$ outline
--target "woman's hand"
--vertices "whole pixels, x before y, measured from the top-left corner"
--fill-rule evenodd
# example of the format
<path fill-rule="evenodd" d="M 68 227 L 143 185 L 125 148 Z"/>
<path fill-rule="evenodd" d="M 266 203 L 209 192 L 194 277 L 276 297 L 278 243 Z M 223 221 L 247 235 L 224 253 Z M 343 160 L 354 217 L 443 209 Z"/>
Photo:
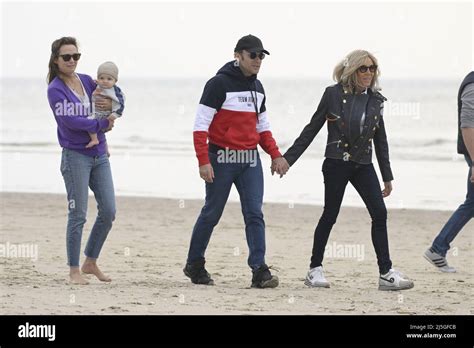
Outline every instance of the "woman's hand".
<path fill-rule="evenodd" d="M 384 198 L 388 197 L 391 193 L 393 188 L 392 187 L 392 183 L 390 182 L 384 182 L 384 190 L 382 192 L 383 198 Z"/>
<path fill-rule="evenodd" d="M 100 110 L 101 111 L 111 111 L 112 109 L 112 100 L 109 98 L 104 97 L 102 98 L 97 98 L 95 104 L 96 109 Z"/>
<path fill-rule="evenodd" d="M 110 115 L 107 119 L 109 122 L 109 124 L 107 128 L 104 132 L 104 133 L 110 131 L 114 126 L 115 117 L 111 116 Z"/>

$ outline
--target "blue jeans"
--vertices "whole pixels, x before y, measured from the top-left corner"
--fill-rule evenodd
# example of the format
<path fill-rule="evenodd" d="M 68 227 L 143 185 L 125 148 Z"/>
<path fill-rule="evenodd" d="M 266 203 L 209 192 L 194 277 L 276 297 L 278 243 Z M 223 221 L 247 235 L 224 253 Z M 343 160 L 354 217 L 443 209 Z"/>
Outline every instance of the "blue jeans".
<path fill-rule="evenodd" d="M 447 252 L 450 248 L 450 244 L 461 230 L 474 216 L 474 183 L 469 182 L 472 174 L 472 161 L 468 156 L 464 156 L 469 167 L 467 186 L 467 193 L 465 202 L 456 210 L 443 228 L 433 242 L 432 249 L 437 253 L 445 257 Z"/>
<path fill-rule="evenodd" d="M 68 265 L 71 267 L 79 267 L 79 262 L 83 227 L 86 221 L 88 201 L 88 188 L 90 187 L 94 194 L 98 205 L 98 214 L 89 237 L 85 250 L 85 255 L 90 258 L 97 259 L 115 218 L 116 209 L 115 204 L 115 195 L 110 165 L 107 154 L 93 157 L 81 154 L 72 150 L 63 147 L 61 165 L 61 171 L 65 184 L 67 192 L 68 208 L 68 218 L 66 238 Z"/>
<path fill-rule="evenodd" d="M 205 259 L 204 255 L 214 228 L 219 221 L 227 201 L 232 186 L 234 183 L 240 196 L 241 206 L 245 224 L 246 237 L 249 250 L 248 264 L 253 270 L 265 263 L 264 257 L 265 253 L 265 225 L 262 212 L 264 185 L 262 168 L 260 157 L 257 156 L 256 166 L 252 166 L 248 163 L 218 163 L 216 153 L 209 152 L 210 161 L 213 168 L 215 177 L 212 183 L 206 183 L 206 192 L 205 203 L 193 229 L 187 262 L 191 263 Z"/>
<path fill-rule="evenodd" d="M 376 254 L 380 274 L 384 274 L 388 272 L 392 265 L 390 258 L 387 231 L 387 212 L 377 175 L 372 164 L 358 164 L 354 162 L 337 159 L 326 158 L 323 164 L 322 170 L 324 175 L 325 193 L 325 201 L 323 213 L 315 230 L 310 268 L 321 266 L 325 249 L 331 230 L 337 219 L 347 184 L 350 182 L 357 191 L 363 200 L 368 210 L 372 220 L 371 235 L 373 244 Z"/>

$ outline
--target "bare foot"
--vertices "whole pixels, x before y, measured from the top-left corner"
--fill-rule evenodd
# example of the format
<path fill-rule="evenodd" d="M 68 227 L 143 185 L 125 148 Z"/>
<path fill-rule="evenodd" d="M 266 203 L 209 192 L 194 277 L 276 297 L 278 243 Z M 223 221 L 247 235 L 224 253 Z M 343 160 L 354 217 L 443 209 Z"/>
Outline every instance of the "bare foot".
<path fill-rule="evenodd" d="M 101 272 L 96 263 L 85 261 L 81 269 L 82 272 L 86 274 L 92 274 L 96 276 L 100 281 L 107 282 L 111 282 L 112 279 Z"/>
<path fill-rule="evenodd" d="M 73 271 L 70 271 L 70 284 L 81 285 L 88 285 L 89 283 L 80 273 L 78 267 L 77 270 Z"/>
<path fill-rule="evenodd" d="M 91 140 L 86 146 L 86 148 L 90 148 L 99 144 L 99 141 L 97 140 Z"/>

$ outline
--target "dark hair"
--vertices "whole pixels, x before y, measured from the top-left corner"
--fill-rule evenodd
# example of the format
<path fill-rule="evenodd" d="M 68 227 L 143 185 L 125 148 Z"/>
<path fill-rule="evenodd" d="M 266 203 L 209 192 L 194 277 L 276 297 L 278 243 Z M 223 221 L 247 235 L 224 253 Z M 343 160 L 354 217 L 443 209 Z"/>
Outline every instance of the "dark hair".
<path fill-rule="evenodd" d="M 56 40 L 52 43 L 51 50 L 51 54 L 49 62 L 49 71 L 47 76 L 47 80 L 48 84 L 57 76 L 59 75 L 59 70 L 58 65 L 53 61 L 59 57 L 59 53 L 60 49 L 63 45 L 73 45 L 77 48 L 78 47 L 76 39 L 73 37 L 63 37 Z"/>

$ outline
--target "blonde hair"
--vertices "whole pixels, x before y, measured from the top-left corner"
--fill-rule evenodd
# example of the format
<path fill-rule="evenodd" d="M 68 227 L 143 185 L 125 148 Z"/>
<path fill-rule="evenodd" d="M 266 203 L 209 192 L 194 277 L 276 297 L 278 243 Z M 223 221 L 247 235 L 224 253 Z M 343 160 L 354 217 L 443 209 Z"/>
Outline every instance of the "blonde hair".
<path fill-rule="evenodd" d="M 338 63 L 334 69 L 333 78 L 337 83 L 341 83 L 344 88 L 349 90 L 352 94 L 355 92 L 358 85 L 357 80 L 357 71 L 360 66 L 364 65 L 366 58 L 370 58 L 374 65 L 378 65 L 377 60 L 374 55 L 367 51 L 363 50 L 354 50 L 347 55 L 342 61 Z M 378 80 L 378 76 L 380 75 L 380 70 L 377 68 L 369 88 L 374 92 L 381 90 Z"/>

